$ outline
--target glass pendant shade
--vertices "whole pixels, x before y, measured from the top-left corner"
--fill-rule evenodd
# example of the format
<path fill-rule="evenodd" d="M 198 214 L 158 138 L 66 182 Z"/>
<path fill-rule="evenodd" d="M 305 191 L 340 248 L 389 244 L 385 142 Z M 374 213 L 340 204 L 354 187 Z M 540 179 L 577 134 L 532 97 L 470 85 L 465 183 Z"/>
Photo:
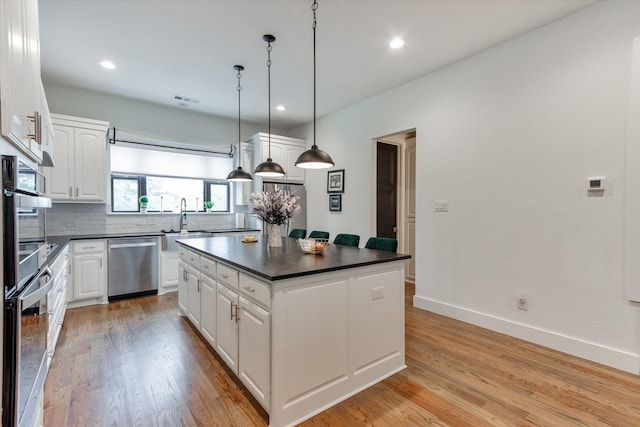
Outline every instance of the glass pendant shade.
<path fill-rule="evenodd" d="M 312 148 L 302 153 L 297 159 L 295 163 L 295 166 L 306 169 L 318 169 L 329 168 L 335 166 L 335 164 L 331 157 L 328 153 L 324 151 L 319 149 L 316 145 L 313 145 Z"/>

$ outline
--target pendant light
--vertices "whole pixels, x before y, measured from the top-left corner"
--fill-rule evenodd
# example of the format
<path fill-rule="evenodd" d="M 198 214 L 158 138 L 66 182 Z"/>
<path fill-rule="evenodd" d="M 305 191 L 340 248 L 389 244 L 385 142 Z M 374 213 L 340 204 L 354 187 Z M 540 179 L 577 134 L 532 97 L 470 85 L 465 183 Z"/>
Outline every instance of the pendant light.
<path fill-rule="evenodd" d="M 242 77 L 241 72 L 245 68 L 241 65 L 234 65 L 233 69 L 234 68 L 237 72 L 236 76 L 237 78 L 238 107 L 238 166 L 236 170 L 231 171 L 227 177 L 227 181 L 238 182 L 243 182 L 252 181 L 252 178 L 250 174 L 242 169 L 241 162 L 242 162 L 241 145 L 241 139 L 240 132 L 241 128 L 240 103 L 240 95 L 242 88 L 240 82 Z"/>
<path fill-rule="evenodd" d="M 268 74 L 268 156 L 266 161 L 259 164 L 256 168 L 254 172 L 256 175 L 268 177 L 283 177 L 286 173 L 280 165 L 272 160 L 270 152 L 271 132 L 271 106 L 270 99 L 271 101 L 270 93 L 271 95 L 270 74 L 271 60 L 270 55 L 272 48 L 271 43 L 275 41 L 275 36 L 267 34 L 263 36 L 263 40 L 267 42 L 267 48 L 268 58 L 267 62 Z"/>
<path fill-rule="evenodd" d="M 316 13 L 318 6 L 317 0 L 315 0 L 312 5 L 313 17 L 313 144 L 311 148 L 300 155 L 295 162 L 295 166 L 306 169 L 320 169 L 333 167 L 335 164 L 331 157 L 327 152 L 320 150 L 316 144 L 316 27 L 317 23 L 316 18 Z"/>

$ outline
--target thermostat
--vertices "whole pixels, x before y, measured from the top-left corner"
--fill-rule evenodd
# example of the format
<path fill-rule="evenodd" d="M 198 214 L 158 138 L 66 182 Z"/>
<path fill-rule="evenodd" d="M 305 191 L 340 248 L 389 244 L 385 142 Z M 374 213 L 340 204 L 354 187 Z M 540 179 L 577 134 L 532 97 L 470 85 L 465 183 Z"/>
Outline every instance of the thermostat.
<path fill-rule="evenodd" d="M 604 191 L 605 189 L 606 178 L 604 177 L 591 177 L 589 178 L 588 179 L 588 186 L 587 190 L 590 191 Z"/>

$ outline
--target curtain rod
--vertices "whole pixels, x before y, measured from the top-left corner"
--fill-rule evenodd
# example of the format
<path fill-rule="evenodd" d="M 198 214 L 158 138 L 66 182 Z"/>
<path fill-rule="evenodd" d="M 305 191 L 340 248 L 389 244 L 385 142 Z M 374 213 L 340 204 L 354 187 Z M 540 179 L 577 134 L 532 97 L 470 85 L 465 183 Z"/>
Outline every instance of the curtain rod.
<path fill-rule="evenodd" d="M 134 144 L 164 148 L 174 149 L 188 151 L 200 152 L 212 154 L 218 154 L 227 155 L 231 158 L 235 157 L 233 153 L 234 149 L 233 143 L 230 146 L 230 152 L 223 152 L 203 149 L 189 148 L 174 147 L 165 145 L 157 144 L 146 142 L 134 141 L 118 139 L 116 137 L 116 128 L 112 126 L 113 134 L 113 138 L 109 138 L 109 143 L 114 145 L 118 142 L 125 143 Z"/>

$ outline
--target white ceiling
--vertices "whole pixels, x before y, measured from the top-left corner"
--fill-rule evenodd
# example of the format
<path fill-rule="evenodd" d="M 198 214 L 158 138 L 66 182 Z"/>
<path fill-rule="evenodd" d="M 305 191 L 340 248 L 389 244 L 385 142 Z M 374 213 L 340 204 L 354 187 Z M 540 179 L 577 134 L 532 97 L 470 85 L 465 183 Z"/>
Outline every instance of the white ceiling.
<path fill-rule="evenodd" d="M 263 34 L 272 34 L 276 37 L 272 52 L 272 127 L 287 129 L 309 121 L 313 118 L 312 16 L 310 0 L 39 0 L 42 73 L 44 81 L 94 90 L 237 119 L 237 97 L 234 64 L 244 65 L 242 84 L 242 119 L 259 123 L 267 120 L 267 54 Z M 592 4 L 592 0 L 320 0 L 317 15 L 317 111 L 318 117 L 413 80 L 430 72 L 568 15 Z M 392 50 L 388 46 L 390 39 L 398 36 L 407 40 L 404 49 Z M 174 95 L 200 99 L 200 103 L 179 107 Z M 97 63 L 107 58 L 118 66 L 113 72 L 102 69 Z M 284 112 L 275 111 L 275 104 L 284 104 L 289 108 Z"/>

